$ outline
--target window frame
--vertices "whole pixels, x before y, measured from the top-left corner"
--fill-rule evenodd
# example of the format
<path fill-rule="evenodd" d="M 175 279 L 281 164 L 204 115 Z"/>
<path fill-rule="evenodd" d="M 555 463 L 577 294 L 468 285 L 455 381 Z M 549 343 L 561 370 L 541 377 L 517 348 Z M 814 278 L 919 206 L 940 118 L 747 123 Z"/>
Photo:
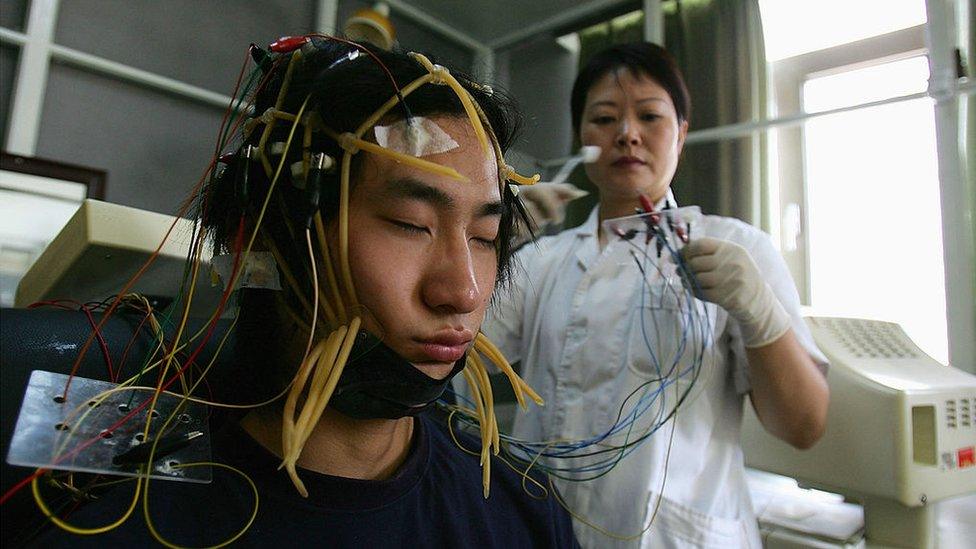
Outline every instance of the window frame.
<path fill-rule="evenodd" d="M 770 211 L 765 218 L 770 220 L 770 227 L 764 227 L 773 235 L 795 282 L 803 304 L 811 304 L 808 215 L 809 207 L 805 174 L 804 125 L 793 125 L 776 130 L 774 160 L 769 172 L 776 175 L 767 182 Z M 770 66 L 773 116 L 802 113 L 802 88 L 807 80 L 817 77 L 927 54 L 925 42 L 925 24 L 773 62 Z M 788 209 L 797 207 L 799 211 L 799 235 L 795 248 L 785 245 L 785 240 L 793 236 L 783 233 L 782 221 Z"/>

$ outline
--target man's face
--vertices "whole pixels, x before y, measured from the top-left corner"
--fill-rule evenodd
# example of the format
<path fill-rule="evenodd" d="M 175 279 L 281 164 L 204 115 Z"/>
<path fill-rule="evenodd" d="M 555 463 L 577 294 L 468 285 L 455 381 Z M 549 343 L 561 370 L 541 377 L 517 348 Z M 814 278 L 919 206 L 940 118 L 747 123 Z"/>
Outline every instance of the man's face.
<path fill-rule="evenodd" d="M 467 118 L 443 117 L 432 118 L 460 146 L 446 152 L 427 156 L 423 159 L 451 167 L 471 181 L 459 181 L 410 167 L 380 155 L 366 155 L 358 182 L 354 185 L 349 204 L 349 260 L 358 299 L 366 311 L 364 318 L 365 327 L 382 338 L 383 342 L 430 377 L 441 379 L 447 375 L 471 344 L 480 326 L 495 283 L 497 264 L 496 243 L 502 211 L 496 160 L 484 153 Z"/>

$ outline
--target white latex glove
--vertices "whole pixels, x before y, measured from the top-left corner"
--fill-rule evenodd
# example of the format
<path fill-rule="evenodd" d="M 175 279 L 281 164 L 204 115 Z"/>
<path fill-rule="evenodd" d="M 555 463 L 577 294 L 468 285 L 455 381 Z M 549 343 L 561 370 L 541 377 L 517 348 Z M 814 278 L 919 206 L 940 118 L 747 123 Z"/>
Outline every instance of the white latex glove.
<path fill-rule="evenodd" d="M 543 228 L 550 224 L 559 224 L 563 222 L 567 206 L 571 201 L 590 194 L 569 183 L 553 183 L 541 182 L 533 185 L 524 185 L 519 187 L 519 196 L 533 223 L 535 228 Z M 520 227 L 520 237 L 529 238 L 529 233 Z"/>
<path fill-rule="evenodd" d="M 736 243 L 713 238 L 704 237 L 693 240 L 680 251 L 696 282 L 688 283 L 698 298 L 718 304 L 723 308 L 740 324 L 746 348 L 760 347 L 773 342 L 785 333 L 791 326 L 789 316 L 770 287 L 763 279 L 758 267 L 746 249 Z"/>

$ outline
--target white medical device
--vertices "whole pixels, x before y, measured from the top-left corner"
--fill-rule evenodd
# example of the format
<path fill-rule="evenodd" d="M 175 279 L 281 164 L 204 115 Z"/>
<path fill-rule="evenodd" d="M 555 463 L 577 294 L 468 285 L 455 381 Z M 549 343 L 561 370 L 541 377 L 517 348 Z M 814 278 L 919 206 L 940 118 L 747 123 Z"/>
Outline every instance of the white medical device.
<path fill-rule="evenodd" d="M 799 451 L 767 434 L 748 405 L 743 425 L 742 440 L 747 466 L 795 478 L 802 483 L 840 494 L 863 503 L 867 543 L 898 547 L 928 548 L 935 546 L 936 527 L 933 502 L 976 491 L 976 376 L 937 362 L 919 349 L 896 323 L 844 318 L 811 317 L 806 319 L 817 344 L 829 360 L 830 405 L 825 435 L 812 449 Z"/>
<path fill-rule="evenodd" d="M 162 305 L 174 299 L 184 275 L 194 227 L 190 220 L 87 198 L 20 280 L 15 297 L 15 307 L 26 307 L 35 302 L 53 299 L 72 299 L 81 303 L 95 301 L 100 302 L 117 293 L 157 250 L 156 258 L 139 279 L 128 291 L 145 295 Z M 211 283 L 210 254 L 208 244 L 202 251 L 203 256 L 190 315 L 206 315 L 212 313 L 220 299 L 222 288 Z"/>

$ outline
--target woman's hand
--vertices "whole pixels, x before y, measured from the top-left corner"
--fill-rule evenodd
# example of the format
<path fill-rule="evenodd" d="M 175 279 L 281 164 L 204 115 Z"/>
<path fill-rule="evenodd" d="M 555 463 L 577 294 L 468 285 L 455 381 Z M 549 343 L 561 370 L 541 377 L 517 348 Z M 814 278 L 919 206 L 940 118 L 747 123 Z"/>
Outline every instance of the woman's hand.
<path fill-rule="evenodd" d="M 551 183 L 542 182 L 532 185 L 519 186 L 519 196 L 533 224 L 533 230 L 542 229 L 549 225 L 560 224 L 565 218 L 566 206 L 575 199 L 588 195 L 589 193 L 569 183 Z M 528 230 L 520 224 L 518 239 L 520 243 L 530 239 L 530 234 Z"/>
<path fill-rule="evenodd" d="M 797 448 L 810 448 L 822 435 L 825 428 L 829 395 L 829 390 L 823 375 L 793 333 L 789 316 L 768 284 L 747 250 L 735 243 L 713 238 L 699 238 L 686 245 L 681 253 L 695 279 L 689 282 L 697 296 L 720 305 L 739 323 L 745 343 L 751 383 L 750 398 L 761 422 L 768 431 Z"/>
<path fill-rule="evenodd" d="M 713 238 L 703 237 L 690 242 L 682 249 L 681 254 L 694 277 L 689 283 L 697 297 L 717 304 L 725 309 L 741 326 L 746 347 L 751 348 L 764 346 L 776 340 L 790 328 L 790 318 L 770 287 L 763 279 L 757 266 L 746 249 L 736 243 Z"/>

